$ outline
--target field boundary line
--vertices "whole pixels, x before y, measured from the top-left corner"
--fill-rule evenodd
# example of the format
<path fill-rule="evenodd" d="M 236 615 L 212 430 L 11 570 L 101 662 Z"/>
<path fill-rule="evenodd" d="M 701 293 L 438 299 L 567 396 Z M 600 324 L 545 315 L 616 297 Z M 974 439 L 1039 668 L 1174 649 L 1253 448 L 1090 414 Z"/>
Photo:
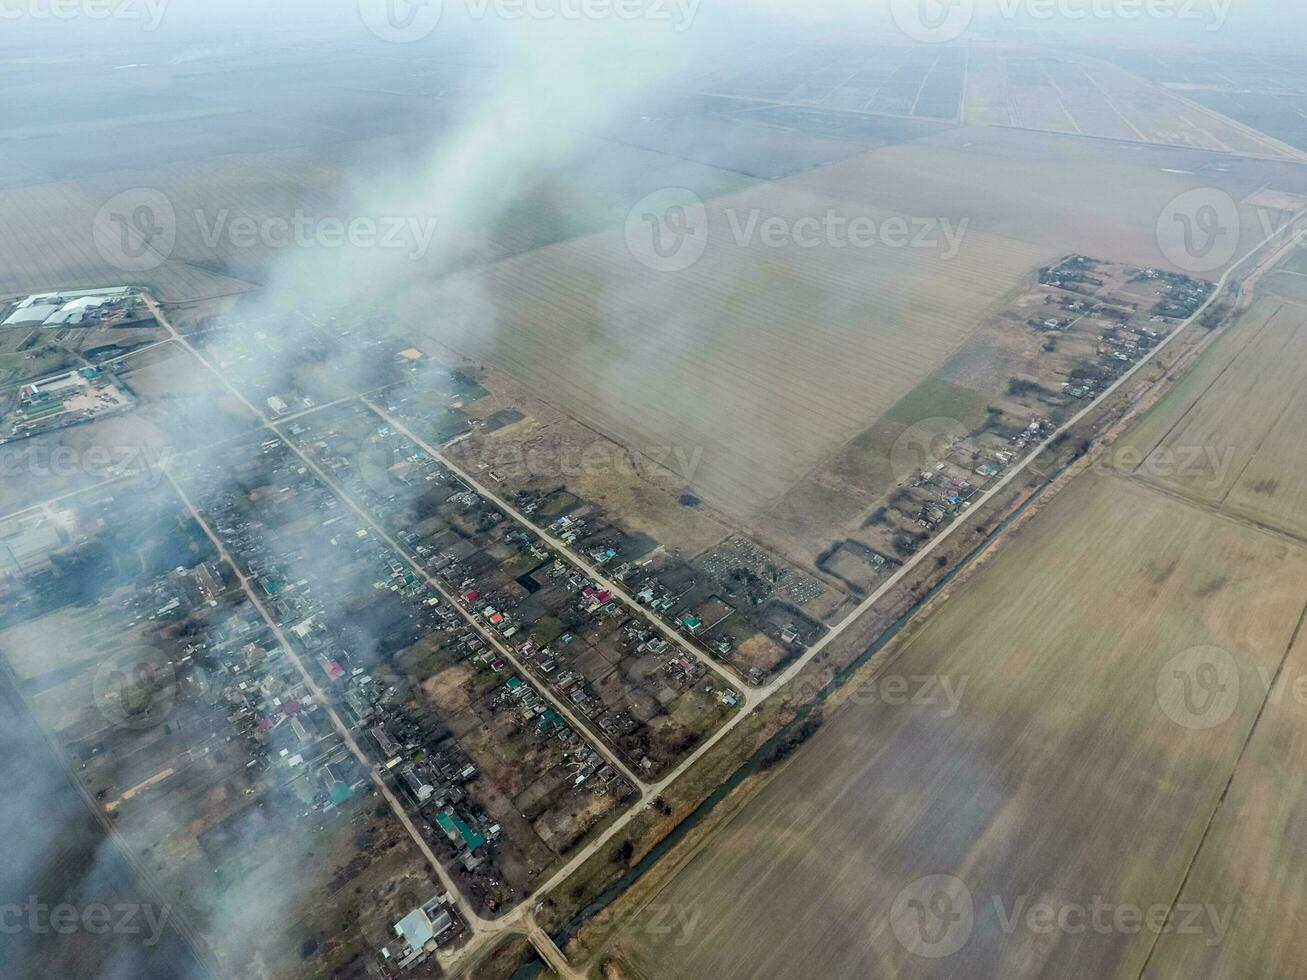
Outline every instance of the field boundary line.
<path fill-rule="evenodd" d="M 1190 878 L 1222 807 L 1225 803 L 1236 776 L 1291 654 L 1298 640 L 1307 616 L 1307 605 L 1304 605 L 1273 678 L 1266 686 L 1266 693 L 1255 716 L 1220 794 L 1210 813 L 1202 834 L 1177 888 L 1174 898 L 1169 904 L 1167 916 L 1160 929 L 1154 931 L 1152 943 L 1137 976 L 1137 980 L 1142 980 L 1162 935 L 1166 933 L 1176 907 Z"/>
<path fill-rule="evenodd" d="M 1177 490 L 1140 475 L 1116 471 L 1110 477 L 1142 488 L 1200 512 L 1219 518 L 1229 523 L 1279 539 L 1284 543 L 1300 548 L 1307 548 L 1307 537 L 1298 535 L 1291 531 L 1267 524 L 1247 515 L 1228 509 L 1223 505 L 1195 499 Z"/>

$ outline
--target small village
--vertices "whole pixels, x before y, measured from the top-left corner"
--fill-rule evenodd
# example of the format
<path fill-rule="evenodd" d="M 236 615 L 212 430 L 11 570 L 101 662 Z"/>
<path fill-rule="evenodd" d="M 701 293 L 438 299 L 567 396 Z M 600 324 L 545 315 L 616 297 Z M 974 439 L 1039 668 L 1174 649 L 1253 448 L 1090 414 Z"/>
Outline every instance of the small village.
<path fill-rule="evenodd" d="M 1084 404 L 1093 401 L 1201 308 L 1211 294 L 1212 284 L 1156 269 L 1143 269 L 1074 255 L 1039 271 L 1035 288 L 1014 303 L 999 320 L 1010 336 L 1024 333 L 1038 342 L 1026 351 L 1027 370 L 1008 379 L 1006 391 L 996 392 L 980 423 L 968 426 L 957 420 L 933 419 L 904 430 L 888 455 L 895 485 L 864 525 L 865 539 L 839 542 L 819 558 L 818 567 L 832 575 L 856 577 L 851 568 L 870 568 L 879 578 L 892 573 L 1014 467 L 1035 452 Z M 1067 462 L 1075 447 L 1063 445 L 1045 468 Z M 863 589 L 861 581 L 845 581 L 851 589 Z"/>

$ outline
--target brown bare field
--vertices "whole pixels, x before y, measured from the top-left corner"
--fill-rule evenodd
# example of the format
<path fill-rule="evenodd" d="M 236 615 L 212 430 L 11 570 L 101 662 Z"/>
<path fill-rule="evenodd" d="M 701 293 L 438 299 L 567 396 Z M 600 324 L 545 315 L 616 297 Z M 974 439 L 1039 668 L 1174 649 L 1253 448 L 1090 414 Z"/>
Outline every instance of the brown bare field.
<path fill-rule="evenodd" d="M 273 279 L 320 292 L 333 275 L 354 274 L 377 257 L 365 249 L 290 248 L 271 237 L 254 240 L 235 230 L 238 222 L 291 221 L 300 213 L 310 219 L 380 217 L 375 211 L 407 215 L 413 201 L 357 200 L 354 181 L 364 178 L 370 187 L 402 151 L 403 139 L 342 139 L 307 146 L 292 137 L 282 148 L 256 152 L 224 152 L 168 162 L 178 146 L 160 156 L 128 155 L 131 164 L 100 172 L 104 161 L 90 153 L 88 176 L 0 188 L 0 293 L 27 293 L 63 287 L 127 284 L 147 286 L 164 302 L 188 302 L 245 293 Z M 458 243 L 463 261 L 484 261 L 530 249 L 621 222 L 631 201 L 665 185 L 695 187 L 707 196 L 739 187 L 750 180 L 741 174 L 605 140 L 587 139 L 578 149 L 578 159 L 561 173 L 532 175 L 510 211 L 486 230 L 486 241 Z M 98 248 L 93 235 L 98 211 L 121 193 L 147 191 L 159 225 L 174 231 L 153 243 L 159 265 L 142 271 L 123 271 Z M 411 263 L 416 275 L 433 275 L 446 270 L 434 255 L 429 263 Z M 229 145 L 241 145 L 241 136 L 232 134 Z"/>
<path fill-rule="evenodd" d="M 1237 977 L 1301 977 L 1307 958 L 1307 937 L 1300 926 L 1307 914 L 1307 863 L 1302 860 L 1303 825 L 1307 817 L 1307 797 L 1299 763 L 1307 749 L 1307 638 L 1300 633 L 1275 684 L 1260 688 L 1271 696 L 1234 774 L 1227 794 L 1177 901 L 1188 906 L 1235 904 L 1231 927 L 1221 943 L 1206 943 L 1201 936 L 1172 932 L 1161 936 L 1144 978 Z"/>
<path fill-rule="evenodd" d="M 1307 640 L 1300 630 L 1282 665 L 1257 677 L 1255 696 L 1266 695 L 1266 705 L 1177 899 L 1185 907 L 1233 905 L 1232 927 L 1219 943 L 1208 942 L 1202 935 L 1168 932 L 1160 937 L 1143 977 L 1299 976 L 1307 959 L 1307 946 L 1300 928 L 1307 891 L 1307 868 L 1300 859 L 1305 801 L 1295 763 L 1307 746 Z M 1307 309 L 1266 297 L 1203 360 L 1172 399 L 1132 435 L 1136 449 L 1159 445 L 1139 469 L 1143 470 L 1183 427 L 1195 430 L 1205 418 L 1225 435 L 1237 433 L 1243 465 L 1216 486 L 1225 493 L 1213 502 L 1226 509 L 1302 533 L 1305 485 L 1296 463 L 1301 454 L 1290 433 L 1301 432 L 1304 419 L 1300 376 L 1282 377 L 1298 356 Z M 1205 487 L 1190 480 L 1177 488 L 1189 496 L 1204 497 Z M 1219 428 L 1221 411 L 1228 416 Z"/>
<path fill-rule="evenodd" d="M 1238 483 L 1232 490 L 1226 502 L 1229 509 L 1298 535 L 1307 535 L 1307 467 L 1302 466 L 1302 433 L 1307 430 L 1307 404 L 1301 376 L 1295 380 L 1295 389 L 1272 428 L 1266 433 Z M 1307 308 L 1298 313 L 1307 320 Z"/>
<path fill-rule="evenodd" d="M 820 478 L 821 468 L 974 338 L 987 315 L 1041 263 L 1071 251 L 1143 266 L 1171 267 L 1158 242 L 1158 220 L 1172 199 L 1187 191 L 1216 185 L 1240 201 L 1269 186 L 1287 195 L 1307 189 L 1307 177 L 1291 164 L 1214 155 L 1206 150 L 1121 144 L 1007 129 L 962 127 L 874 151 L 716 199 L 709 206 L 709 241 L 702 259 L 682 273 L 655 273 L 632 260 L 617 229 L 554 245 L 451 277 L 426 291 L 404 319 L 435 339 L 506 374 L 559 410 L 644 456 L 661 458 L 668 478 L 795 557 L 807 550 L 783 534 L 800 535 L 815 549 L 829 544 L 825 517 L 798 522 L 786 496 Z M 830 209 L 847 217 L 893 215 L 969 223 L 960 253 L 948 262 L 932 249 L 764 247 L 758 240 L 741 247 L 733 233 L 747 216 L 818 217 Z M 1240 246 L 1257 245 L 1267 224 L 1245 205 Z M 432 309 L 446 311 L 432 327 Z"/>
<path fill-rule="evenodd" d="M 1307 468 L 1301 459 L 1301 434 L 1307 422 L 1307 404 L 1303 386 L 1307 378 L 1307 308 L 1269 296 L 1261 300 L 1208 354 L 1194 372 L 1172 391 L 1151 416 L 1126 438 L 1129 445 L 1144 458 L 1132 469 L 1138 476 L 1192 498 L 1300 536 L 1307 535 Z"/>
<path fill-rule="evenodd" d="M 1206 151 L 1105 141 L 1058 134 L 963 126 L 944 133 L 877 150 L 794 178 L 806 190 L 879 207 L 893 207 L 903 214 L 969 217 L 972 229 L 1065 253 L 1074 252 L 1141 266 L 1153 266 L 1184 273 L 1167 259 L 1158 243 L 1158 222 L 1170 202 L 1182 193 L 1201 188 L 1218 188 L 1241 202 L 1268 184 L 1284 193 L 1301 194 L 1307 185 L 1307 172 L 1295 164 L 1218 155 Z M 1241 207 L 1240 255 L 1252 249 L 1270 232 L 1254 207 Z"/>
<path fill-rule="evenodd" d="M 828 211 L 880 221 L 904 211 L 868 208 L 806 191 L 800 178 L 749 189 L 708 204 L 709 240 L 701 260 L 681 273 L 655 272 L 640 265 L 627 253 L 620 230 L 574 240 L 446 280 L 423 304 L 420 322 L 427 325 L 431 308 L 462 312 L 468 326 L 460 335 L 437 338 L 516 377 L 538 396 L 639 452 L 679 461 L 666 465 L 700 496 L 736 518 L 751 519 L 828 454 L 876 419 L 970 336 L 981 313 L 1052 252 L 969 230 L 956 257 L 945 259 L 941 248 L 767 247 L 760 237 L 740 245 L 731 219 L 742 225 L 750 216 L 821 219 Z"/>
<path fill-rule="evenodd" d="M 1173 902 L 1264 699 L 1258 680 L 1279 663 L 1300 620 L 1307 553 L 1275 536 L 1221 517 L 1131 481 L 1090 473 L 1076 479 L 908 638 L 875 680 L 867 679 L 770 782 L 697 852 L 653 902 L 660 908 L 699 911 L 695 927 L 673 937 L 632 925 L 617 943 L 641 975 L 666 977 L 919 976 L 1044 976 L 1137 977 L 1156 936 L 1146 928 L 1047 930 L 1026 916 L 1029 906 L 1147 908 Z M 1227 652 L 1241 682 L 1224 723 L 1200 728 L 1174 701 L 1176 657 L 1214 647 Z M 938 957 L 915 954 L 911 902 L 928 875 L 953 875 L 962 885 L 952 909 L 970 908 L 958 948 Z M 889 696 L 891 675 L 916 692 L 912 678 L 936 677 L 934 704 Z M 958 694 L 952 714 L 939 686 L 946 678 Z"/>
<path fill-rule="evenodd" d="M 4 293 L 27 293 L 62 287 L 89 287 L 101 285 L 136 284 L 148 286 L 165 300 L 191 299 L 248 290 L 249 285 L 173 257 L 147 272 L 128 272 L 114 266 L 97 249 L 91 233 L 98 210 L 117 193 L 141 184 L 126 183 L 121 186 L 71 181 L 0 190 L 0 290 Z"/>

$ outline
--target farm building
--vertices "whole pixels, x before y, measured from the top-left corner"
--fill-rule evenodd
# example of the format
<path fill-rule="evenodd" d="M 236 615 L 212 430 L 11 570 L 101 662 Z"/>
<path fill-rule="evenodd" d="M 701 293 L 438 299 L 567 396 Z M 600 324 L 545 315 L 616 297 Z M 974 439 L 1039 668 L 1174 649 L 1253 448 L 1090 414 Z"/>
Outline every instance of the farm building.
<path fill-rule="evenodd" d="M 19 302 L 16 308 L 3 322 L 2 326 L 61 328 L 88 325 L 99 321 L 106 312 L 122 304 L 130 295 L 129 287 L 124 286 L 97 290 L 84 290 L 32 295 Z"/>

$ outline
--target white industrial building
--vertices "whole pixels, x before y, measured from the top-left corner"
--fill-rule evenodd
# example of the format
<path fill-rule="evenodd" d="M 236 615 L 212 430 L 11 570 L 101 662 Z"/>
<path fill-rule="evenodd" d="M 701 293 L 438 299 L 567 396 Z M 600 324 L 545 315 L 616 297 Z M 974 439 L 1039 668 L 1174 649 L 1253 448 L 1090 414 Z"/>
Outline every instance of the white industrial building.
<path fill-rule="evenodd" d="M 0 325 L 8 327 L 37 327 L 55 328 L 77 326 L 96 318 L 103 308 L 126 299 L 130 293 L 130 287 L 120 286 L 91 290 L 76 290 L 32 295 L 19 302 L 16 308 Z"/>

